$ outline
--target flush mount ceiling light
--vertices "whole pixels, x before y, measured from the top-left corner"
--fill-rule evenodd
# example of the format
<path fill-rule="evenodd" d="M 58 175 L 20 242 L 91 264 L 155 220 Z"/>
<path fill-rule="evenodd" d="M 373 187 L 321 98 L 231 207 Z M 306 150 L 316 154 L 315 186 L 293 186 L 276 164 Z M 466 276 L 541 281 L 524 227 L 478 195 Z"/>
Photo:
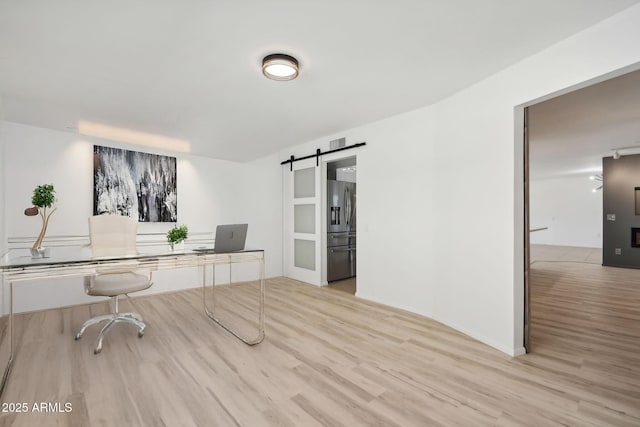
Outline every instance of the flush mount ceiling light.
<path fill-rule="evenodd" d="M 272 54 L 263 58 L 262 65 L 262 71 L 265 76 L 270 79 L 280 81 L 293 80 L 298 76 L 299 70 L 298 61 L 291 56 L 284 54 Z"/>

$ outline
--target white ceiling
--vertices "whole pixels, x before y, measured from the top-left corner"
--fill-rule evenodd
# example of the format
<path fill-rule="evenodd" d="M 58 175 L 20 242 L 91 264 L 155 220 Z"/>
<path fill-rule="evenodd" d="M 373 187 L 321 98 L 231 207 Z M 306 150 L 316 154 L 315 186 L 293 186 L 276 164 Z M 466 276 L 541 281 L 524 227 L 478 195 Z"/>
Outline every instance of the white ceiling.
<path fill-rule="evenodd" d="M 283 148 L 433 103 L 640 1 L 636 0 L 398 0 L 394 1 L 348 0 L 303 1 L 299 0 L 138 0 L 89 1 L 85 0 L 0 0 L 0 95 L 5 120 L 60 130 L 84 120 L 191 141 L 192 153 L 217 158 L 244 161 L 267 155 Z M 269 81 L 260 74 L 261 57 L 276 52 L 291 54 L 300 61 L 300 78 L 290 82 Z"/>
<path fill-rule="evenodd" d="M 549 100 L 530 107 L 529 112 L 530 134 L 530 174 L 532 179 L 538 179 L 567 176 L 591 175 L 602 171 L 602 158 L 613 156 L 613 149 L 622 148 L 619 155 L 632 154 L 640 154 L 640 71 L 636 71 Z"/>

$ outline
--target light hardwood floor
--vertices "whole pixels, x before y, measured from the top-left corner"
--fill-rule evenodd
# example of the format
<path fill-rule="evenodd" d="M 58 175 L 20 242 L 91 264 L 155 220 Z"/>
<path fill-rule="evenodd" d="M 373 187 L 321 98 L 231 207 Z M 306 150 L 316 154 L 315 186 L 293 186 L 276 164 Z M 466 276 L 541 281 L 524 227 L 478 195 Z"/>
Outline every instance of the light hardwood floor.
<path fill-rule="evenodd" d="M 100 356 L 91 353 L 98 330 L 89 330 L 81 341 L 73 341 L 73 336 L 86 317 L 106 311 L 105 303 L 19 315 L 17 322 L 21 345 L 4 402 L 71 402 L 72 413 L 46 414 L 0 414 L 0 425 L 7 426 L 320 426 L 514 426 L 570 425 L 575 426 L 640 426 L 640 282 L 626 270 L 606 269 L 594 264 L 536 262 L 533 266 L 533 354 L 513 359 L 433 320 L 362 300 L 343 292 L 307 285 L 284 278 L 268 280 L 266 338 L 259 346 L 248 347 L 206 319 L 201 312 L 200 291 L 195 290 L 138 298 L 136 302 L 150 325 L 143 339 L 126 326 L 113 329 Z M 257 288 L 253 285 L 239 285 L 231 290 L 240 302 L 230 310 L 246 317 Z"/>
<path fill-rule="evenodd" d="M 346 292 L 352 295 L 356 295 L 356 277 L 346 279 L 332 282 L 328 284 L 328 287 L 332 289 L 341 291 Z"/>

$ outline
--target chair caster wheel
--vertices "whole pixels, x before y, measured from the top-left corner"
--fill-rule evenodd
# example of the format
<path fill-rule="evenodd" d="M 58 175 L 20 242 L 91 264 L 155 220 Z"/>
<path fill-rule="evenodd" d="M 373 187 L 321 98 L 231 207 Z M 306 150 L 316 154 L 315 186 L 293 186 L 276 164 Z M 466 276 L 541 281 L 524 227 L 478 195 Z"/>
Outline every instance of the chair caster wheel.
<path fill-rule="evenodd" d="M 96 348 L 95 350 L 94 348 L 94 354 L 96 355 L 100 353 L 102 349 L 100 348 L 101 349 Z"/>
<path fill-rule="evenodd" d="M 75 339 L 75 340 L 79 340 L 81 337 L 81 335 L 80 334 L 76 334 Z"/>
<path fill-rule="evenodd" d="M 141 338 L 144 336 L 144 331 L 139 331 L 138 333 L 138 337 Z"/>

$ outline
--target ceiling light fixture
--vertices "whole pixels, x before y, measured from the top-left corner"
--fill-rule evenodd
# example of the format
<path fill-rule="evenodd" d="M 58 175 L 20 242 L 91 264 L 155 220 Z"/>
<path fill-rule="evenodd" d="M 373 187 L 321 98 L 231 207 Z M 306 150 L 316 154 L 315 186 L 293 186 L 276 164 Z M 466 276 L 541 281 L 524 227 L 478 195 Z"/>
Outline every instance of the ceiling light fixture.
<path fill-rule="evenodd" d="M 612 156 L 614 160 L 616 160 L 620 159 L 621 155 L 618 151 L 625 150 L 634 150 L 633 152 L 628 154 L 633 154 L 638 153 L 638 150 L 640 150 L 640 141 L 634 142 L 635 145 L 627 146 L 612 148 L 613 154 Z"/>
<path fill-rule="evenodd" d="M 602 174 L 597 174 L 589 177 L 590 180 L 595 181 L 602 183 L 603 182 L 603 178 Z M 602 190 L 603 186 L 602 184 L 597 187 L 598 188 L 594 188 L 593 187 L 592 192 L 596 193 L 597 191 Z"/>
<path fill-rule="evenodd" d="M 262 65 L 262 73 L 268 78 L 273 80 L 282 81 L 293 80 L 299 75 L 299 65 L 297 60 L 291 56 L 284 54 L 272 54 L 263 58 Z"/>

